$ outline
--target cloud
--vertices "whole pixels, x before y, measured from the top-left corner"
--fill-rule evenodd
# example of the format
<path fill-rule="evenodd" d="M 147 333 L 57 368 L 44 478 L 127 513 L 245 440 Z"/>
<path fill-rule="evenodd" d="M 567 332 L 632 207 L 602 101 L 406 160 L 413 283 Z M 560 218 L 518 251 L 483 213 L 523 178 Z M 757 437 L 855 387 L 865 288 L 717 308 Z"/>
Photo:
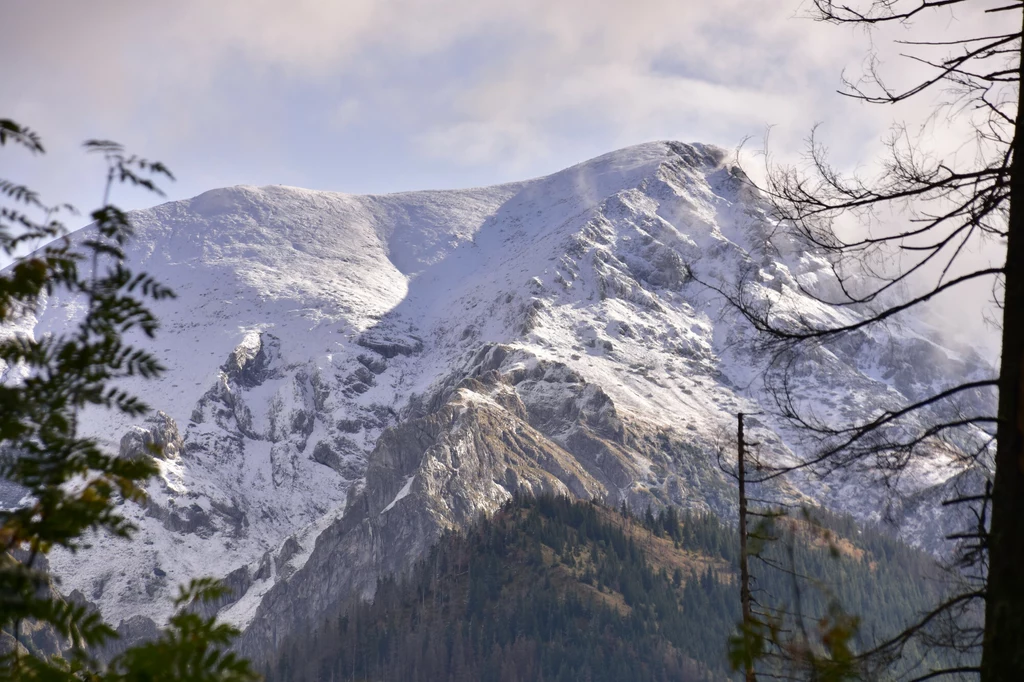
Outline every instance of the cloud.
<path fill-rule="evenodd" d="M 999 32 L 1003 16 L 959 8 L 926 13 L 910 27 L 894 26 L 869 33 L 802 20 L 806 0 L 696 2 L 692 0 L 247 0 L 140 2 L 128 0 L 13 0 L 5 6 L 0 58 L 8 65 L 0 89 L 0 113 L 30 124 L 44 134 L 51 153 L 43 160 L 4 149 L 4 172 L 43 191 L 44 196 L 90 208 L 101 194 L 102 166 L 76 147 L 86 137 L 114 137 L 134 151 L 166 161 L 181 179 L 171 197 L 191 196 L 217 185 L 281 183 L 347 191 L 379 191 L 487 184 L 547 173 L 621 146 L 654 139 L 701 141 L 732 147 L 751 135 L 744 158 L 755 172 L 762 134 L 770 124 L 774 159 L 799 164 L 806 137 L 815 123 L 837 167 L 878 173 L 879 141 L 893 121 L 907 122 L 927 151 L 969 157 L 970 116 L 928 118 L 948 94 L 938 89 L 898 107 L 874 107 L 838 96 L 841 72 L 856 80 L 869 50 L 875 50 L 893 89 L 916 83 L 927 67 L 902 59 L 892 39 L 913 37 L 915 29 L 948 37 Z M 129 207 L 154 203 L 152 195 L 118 194 L 117 201 Z M 988 245 L 970 258 L 981 263 L 998 256 L 999 245 Z M 976 291 L 951 305 L 977 300 Z"/>
<path fill-rule="evenodd" d="M 826 40 L 807 22 L 790 21 L 794 9 L 781 2 L 754 16 L 745 0 L 699 3 L 671 0 L 585 1 L 391 0 L 320 2 L 316 0 L 226 0 L 219 2 L 136 3 L 112 0 L 84 3 L 69 1 L 18 4 L 1 50 L 5 58 L 27 66 L 8 86 L 23 99 L 14 108 L 56 131 L 75 127 L 67 123 L 96 121 L 117 130 L 147 126 L 153 137 L 198 139 L 221 118 L 236 118 L 240 90 L 254 90 L 270 100 L 279 81 L 315 87 L 343 79 L 361 92 L 371 93 L 412 72 L 417 62 L 456 52 L 464 63 L 446 65 L 405 86 L 406 97 L 395 105 L 411 107 L 443 90 L 452 106 L 434 106 L 435 120 L 423 120 L 419 133 L 429 138 L 460 129 L 473 136 L 486 127 L 511 131 L 543 124 L 545 119 L 585 109 L 615 125 L 639 130 L 652 120 L 662 121 L 669 105 L 688 117 L 718 120 L 712 109 L 754 112 L 764 101 L 796 94 L 828 74 L 830 78 L 855 49 L 848 40 Z M 679 101 L 679 94 L 702 83 L 719 86 L 719 95 Z M 73 108 L 50 106 L 63 95 Z M 10 107 L 10 92 L 0 102 Z"/>
<path fill-rule="evenodd" d="M 78 200 L 80 175 L 92 171 L 73 145 L 90 136 L 116 137 L 131 148 L 167 161 L 185 181 L 174 191 L 194 194 L 213 184 L 282 182 L 336 189 L 387 190 L 437 186 L 435 178 L 450 178 L 454 184 L 478 184 L 550 171 L 616 147 L 662 137 L 707 141 L 731 147 L 773 125 L 773 150 L 783 159 L 797 159 L 811 125 L 823 121 L 822 133 L 840 167 L 850 167 L 871 158 L 892 118 L 920 122 L 934 104 L 928 97 L 898 109 L 866 106 L 834 94 L 844 67 L 855 74 L 869 46 L 877 47 L 895 79 L 908 82 L 920 73 L 912 63 L 895 60 L 888 40 L 906 30 L 867 35 L 798 18 L 805 9 L 800 0 L 695 2 L 675 0 L 340 0 L 241 0 L 154 2 L 119 0 L 18 0 L 5 10 L 5 40 L 0 43 L 0 57 L 9 65 L 0 94 L 0 110 L 37 126 L 52 144 L 57 167 L 28 162 L 21 168 L 60 197 Z M 962 17 L 942 11 L 927 15 L 925 29 L 979 32 L 994 21 L 977 12 Z M 930 131 L 927 142 L 947 150 L 963 137 L 954 124 Z M 396 164 L 375 163 L 373 156 L 397 152 Z"/>

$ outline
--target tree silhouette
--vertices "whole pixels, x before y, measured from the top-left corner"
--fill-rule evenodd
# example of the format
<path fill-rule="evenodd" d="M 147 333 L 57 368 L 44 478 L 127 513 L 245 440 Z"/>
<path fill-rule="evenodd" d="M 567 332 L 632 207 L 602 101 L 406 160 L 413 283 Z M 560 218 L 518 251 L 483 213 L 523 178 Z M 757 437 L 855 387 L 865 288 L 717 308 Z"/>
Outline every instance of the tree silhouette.
<path fill-rule="evenodd" d="M 771 360 L 764 382 L 776 410 L 803 434 L 806 448 L 799 464 L 763 471 L 763 478 L 783 476 L 797 467 L 825 475 L 846 467 L 869 467 L 895 484 L 914 463 L 940 449 L 970 475 L 960 476 L 964 488 L 951 503 L 973 512 L 972 526 L 955 535 L 964 590 L 925 615 L 904 633 L 867 653 L 896 658 L 910 637 L 927 637 L 938 643 L 934 628 L 938 621 L 956 626 L 944 644 L 980 654 L 980 664 L 928 670 L 919 680 L 977 673 L 984 682 L 1024 679 L 1024 591 L 1018 586 L 1024 558 L 1024 333 L 1024 171 L 1014 160 L 1019 143 L 1022 17 L 1023 2 L 960 0 L 812 0 L 811 17 L 827 24 L 867 28 L 897 23 L 907 30 L 899 48 L 927 74 L 901 90 L 888 86 L 879 58 L 870 53 L 864 77 L 844 80 L 844 95 L 872 104 L 895 104 L 935 92 L 944 98 L 934 111 L 966 125 L 970 132 L 956 154 L 933 154 L 903 125 L 894 128 L 878 175 L 845 174 L 830 165 L 825 147 L 811 134 L 807 168 L 776 166 L 766 155 L 768 171 L 764 188 L 779 228 L 772 239 L 826 262 L 814 285 L 797 284 L 801 294 L 820 302 L 825 313 L 801 314 L 786 306 L 786 295 L 759 281 L 753 263 L 746 281 L 732 286 L 710 283 L 752 324 Z M 797 395 L 805 365 L 832 349 L 858 344 L 883 327 L 954 291 L 967 297 L 976 282 L 990 283 L 999 310 L 1002 350 L 997 376 L 967 377 L 896 404 L 878 405 L 870 417 L 843 422 L 817 417 Z M 965 254 L 994 246 L 1005 250 L 1005 264 L 977 266 Z M 961 27 L 981 25 L 964 20 L 993 16 L 1006 18 L 999 30 L 964 36 Z M 859 219 L 860 230 L 843 229 L 840 220 Z M 939 29 L 919 21 L 941 12 Z M 983 631 L 974 616 L 984 605 Z"/>

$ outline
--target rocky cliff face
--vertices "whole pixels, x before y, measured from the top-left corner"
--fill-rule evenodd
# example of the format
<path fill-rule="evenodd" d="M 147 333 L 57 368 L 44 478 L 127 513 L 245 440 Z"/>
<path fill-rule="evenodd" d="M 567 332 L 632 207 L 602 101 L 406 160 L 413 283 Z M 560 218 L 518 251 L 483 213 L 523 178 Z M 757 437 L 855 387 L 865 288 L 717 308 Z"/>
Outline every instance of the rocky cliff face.
<path fill-rule="evenodd" d="M 722 151 L 702 144 L 652 143 L 610 154 L 544 178 L 484 189 L 361 197 L 280 187 L 224 189 L 134 214 L 133 263 L 174 287 L 180 297 L 156 309 L 164 325 L 155 349 L 171 370 L 160 382 L 128 385 L 161 412 L 144 424 L 124 424 L 103 413 L 87 414 L 88 427 L 127 457 L 157 456 L 162 475 L 150 486 L 148 506 L 132 512 L 141 530 L 131 545 L 98 537 L 89 552 L 52 558 L 65 584 L 100 606 L 108 618 L 140 632 L 168 616 L 173 586 L 197 574 L 224 577 L 234 593 L 214 606 L 223 617 L 246 628 L 241 648 L 257 658 L 299 622 L 351 593 L 371 594 L 380 573 L 406 569 L 444 529 L 461 526 L 518 491 L 556 491 L 640 507 L 671 504 L 732 514 L 734 491 L 719 459 L 732 460 L 730 437 L 736 412 L 770 412 L 761 380 L 767 360 L 747 328 L 703 282 L 742 283 L 750 294 L 802 319 L 842 319 L 858 313 L 821 306 L 801 292 L 823 285 L 826 263 L 776 238 L 762 202 Z M 991 369 L 972 350 L 946 348 L 918 324 L 908 321 L 884 335 L 858 334 L 804 357 L 797 400 L 823 417 L 858 419 L 943 386 L 951 377 L 982 376 Z M 925 443 L 923 462 L 899 483 L 909 497 L 892 508 L 916 543 L 938 548 L 941 526 L 929 522 L 934 507 L 918 503 L 975 474 L 957 464 L 948 443 Z M 849 471 L 824 484 L 799 476 L 757 492 L 780 499 L 817 501 L 875 519 L 891 497 L 865 471 Z M 779 462 L 808 445 L 768 413 L 748 423 L 762 459 Z M 73 302 L 56 299 L 15 331 L 37 334 L 60 330 L 73 314 Z M 967 399 L 983 406 L 992 396 L 980 394 Z M 964 444 L 983 435 L 965 432 Z"/>

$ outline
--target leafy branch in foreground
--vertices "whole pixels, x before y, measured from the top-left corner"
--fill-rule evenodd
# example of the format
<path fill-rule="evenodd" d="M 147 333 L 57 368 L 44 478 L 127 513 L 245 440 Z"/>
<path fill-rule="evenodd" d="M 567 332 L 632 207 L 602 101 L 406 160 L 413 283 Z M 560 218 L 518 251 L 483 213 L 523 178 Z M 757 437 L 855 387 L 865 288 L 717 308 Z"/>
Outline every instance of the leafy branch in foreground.
<path fill-rule="evenodd" d="M 76 244 L 57 216 L 74 211 L 70 206 L 47 206 L 35 191 L 15 182 L 0 178 L 0 250 L 13 257 L 35 241 L 63 238 L 21 258 L 0 274 L 0 478 L 19 487 L 25 495 L 18 507 L 0 510 L 0 680 L 217 680 L 240 682 L 257 678 L 247 662 L 226 651 L 238 630 L 192 612 L 191 603 L 214 598 L 222 589 L 210 580 L 196 581 L 182 591 L 167 629 L 156 640 L 127 650 L 106 666 L 94 657 L 96 649 L 117 636 L 95 611 L 61 599 L 42 558 L 56 547 L 74 551 L 83 547 L 88 533 L 106 533 L 129 539 L 136 527 L 120 512 L 122 501 L 144 501 L 144 484 L 158 470 L 152 458 L 123 459 L 105 452 L 96 440 L 79 434 L 79 419 L 84 409 L 105 408 L 135 419 L 149 410 L 139 398 L 116 386 L 125 377 L 155 378 L 165 370 L 155 356 L 125 340 L 130 332 L 153 339 L 159 322 L 145 303 L 173 298 L 173 292 L 145 273 L 135 273 L 126 266 L 124 248 L 134 233 L 127 215 L 109 202 L 114 184 L 128 183 L 160 194 L 154 178 L 174 178 L 164 165 L 126 154 L 121 146 L 107 141 L 89 141 L 85 148 L 104 156 L 108 170 L 103 205 L 91 214 L 95 223 Z M 46 298 L 58 294 L 83 302 L 83 312 L 67 331 L 35 337 L 17 326 L 40 309 Z M 35 155 L 44 152 L 40 135 L 12 120 L 0 119 L 0 145 L 14 144 Z M 48 628 L 63 640 L 66 657 L 33 655 L 22 635 L 27 628 Z"/>

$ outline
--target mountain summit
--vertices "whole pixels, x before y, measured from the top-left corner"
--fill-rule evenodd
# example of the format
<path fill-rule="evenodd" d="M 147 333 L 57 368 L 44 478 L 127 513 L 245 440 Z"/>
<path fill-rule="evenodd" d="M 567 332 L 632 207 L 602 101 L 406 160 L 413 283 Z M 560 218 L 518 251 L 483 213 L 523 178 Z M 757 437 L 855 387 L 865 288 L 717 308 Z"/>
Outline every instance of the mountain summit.
<path fill-rule="evenodd" d="M 362 196 L 279 187 L 229 187 L 130 214 L 137 236 L 128 248 L 132 265 L 174 288 L 179 298 L 154 306 L 163 325 L 153 349 L 170 370 L 158 381 L 127 386 L 159 411 L 147 422 L 131 425 L 99 412 L 85 415 L 82 423 L 126 457 L 149 457 L 148 442 L 166 446 L 147 506 L 130 513 L 140 529 L 136 543 L 96 537 L 88 551 L 50 557 L 65 590 L 94 603 L 129 635 L 167 618 L 174 585 L 200 574 L 226 578 L 234 593 L 216 606 L 224 618 L 243 627 L 242 652 L 256 657 L 327 606 L 357 594 L 371 595 L 379 575 L 408 568 L 445 528 L 463 527 L 519 491 L 564 493 L 639 508 L 673 505 L 732 514 L 734 487 L 718 465 L 737 412 L 767 412 L 759 379 L 765 365 L 745 324 L 703 282 L 753 278 L 748 285 L 800 317 L 857 316 L 856 311 L 830 309 L 801 292 L 815 288 L 827 262 L 776 240 L 765 202 L 725 151 L 708 145 L 658 142 L 622 149 L 545 177 L 487 188 Z M 830 415 L 855 417 L 920 394 L 948 378 L 984 374 L 986 363 L 969 349 L 946 347 L 922 325 L 906 324 L 884 337 L 862 334 L 822 351 L 799 396 Z M 864 487 L 865 474 L 851 473 L 825 485 L 798 478 L 764 492 L 782 499 L 815 501 L 872 520 L 885 508 L 884 494 Z M 940 493 L 962 475 L 937 448 L 935 457 L 903 483 L 916 500 Z M 800 446 L 784 425 L 765 415 L 750 424 L 764 458 L 786 458 Z M 62 329 L 77 313 L 76 302 L 57 297 L 12 331 L 37 335 Z M 897 510 L 909 541 L 934 549 L 943 531 L 909 502 Z"/>

